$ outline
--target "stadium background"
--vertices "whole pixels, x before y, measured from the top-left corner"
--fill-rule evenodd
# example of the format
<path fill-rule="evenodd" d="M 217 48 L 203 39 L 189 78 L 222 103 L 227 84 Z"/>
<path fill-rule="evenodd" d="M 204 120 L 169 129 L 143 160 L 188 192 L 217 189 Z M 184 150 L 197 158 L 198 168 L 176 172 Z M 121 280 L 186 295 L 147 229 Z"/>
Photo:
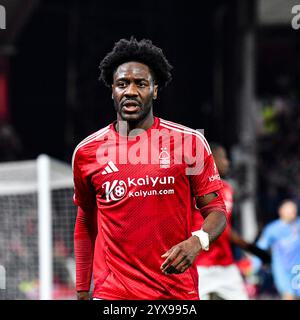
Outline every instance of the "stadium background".
<path fill-rule="evenodd" d="M 234 224 L 246 238 L 254 241 L 263 226 L 277 217 L 277 207 L 281 200 L 290 197 L 300 203 L 300 169 L 299 162 L 300 150 L 298 142 L 300 126 L 299 96 L 300 56 L 300 30 L 294 30 L 291 25 L 291 9 L 298 1 L 275 0 L 239 1 L 211 1 L 199 4 L 178 2 L 169 0 L 148 2 L 134 1 L 128 3 L 91 0 L 10 0 L 0 2 L 6 8 L 6 30 L 0 30 L 0 162 L 34 159 L 43 153 L 70 164 L 72 153 L 77 143 L 89 134 L 104 126 L 115 118 L 110 92 L 98 80 L 99 75 L 98 64 L 118 39 L 125 37 L 150 38 L 157 46 L 161 47 L 174 68 L 172 83 L 160 95 L 154 106 L 155 114 L 163 118 L 184 124 L 195 129 L 204 129 L 206 138 L 210 141 L 217 141 L 225 145 L 231 156 L 233 181 L 238 187 Z M 67 273 L 73 266 L 65 262 L 72 258 L 72 224 L 74 220 L 72 204 L 65 204 L 66 208 L 56 208 L 56 212 L 60 216 L 66 211 L 69 220 L 54 219 L 54 224 L 60 232 L 56 237 L 55 248 L 58 258 L 55 267 L 62 278 L 68 278 L 65 293 L 58 293 L 56 298 L 72 298 L 72 277 Z M 32 260 L 31 228 L 35 229 L 36 220 L 27 208 L 26 231 L 12 229 L 11 233 L 23 232 L 18 242 L 26 243 L 27 248 L 17 245 L 15 239 L 12 247 L 2 246 L 0 257 L 4 258 L 6 249 L 19 252 L 10 264 L 28 267 Z M 0 292 L 2 298 L 23 299 L 38 297 L 31 289 L 36 273 L 17 285 L 22 294 L 14 292 L 11 296 Z M 267 269 L 264 284 L 255 278 L 251 283 L 260 284 L 260 294 L 253 294 L 253 298 L 277 298 Z M 245 202 L 254 206 L 256 224 L 248 234 L 242 218 Z M 64 190 L 64 201 L 71 201 L 71 191 Z M 7 237 L 9 220 L 5 230 L 1 230 L 0 237 Z M 5 214 L 0 198 L 0 216 Z M 23 224 L 18 215 L 18 209 L 14 209 L 19 224 Z M 236 250 L 236 255 L 239 259 L 243 254 Z M 29 252 L 24 262 L 24 251 Z"/>

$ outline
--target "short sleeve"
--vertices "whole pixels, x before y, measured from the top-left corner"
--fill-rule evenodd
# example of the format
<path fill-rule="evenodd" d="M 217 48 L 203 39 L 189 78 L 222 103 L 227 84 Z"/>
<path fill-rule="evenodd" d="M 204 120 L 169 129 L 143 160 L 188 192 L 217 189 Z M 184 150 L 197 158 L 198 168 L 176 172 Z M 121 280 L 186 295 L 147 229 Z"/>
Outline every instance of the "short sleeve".
<path fill-rule="evenodd" d="M 73 176 L 74 190 L 73 201 L 75 205 L 84 208 L 91 208 L 95 206 L 96 202 L 96 197 L 95 192 L 88 176 L 88 175 L 84 169 L 84 156 L 78 150 L 73 157 Z"/>
<path fill-rule="evenodd" d="M 204 137 L 205 136 L 200 136 L 200 134 L 193 139 L 193 153 L 195 161 L 189 166 L 191 170 L 191 174 L 189 176 L 192 192 L 193 196 L 202 196 L 221 189 L 223 186 L 220 176 L 208 143 Z"/>

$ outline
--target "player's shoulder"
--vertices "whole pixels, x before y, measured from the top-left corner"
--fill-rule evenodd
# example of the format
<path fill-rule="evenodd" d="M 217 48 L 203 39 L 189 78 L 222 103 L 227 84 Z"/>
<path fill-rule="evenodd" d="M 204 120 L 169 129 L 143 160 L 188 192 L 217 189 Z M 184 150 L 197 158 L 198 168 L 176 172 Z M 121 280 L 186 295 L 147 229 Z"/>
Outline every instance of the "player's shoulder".
<path fill-rule="evenodd" d="M 108 126 L 104 127 L 97 131 L 89 135 L 81 141 L 78 143 L 73 152 L 72 161 L 72 165 L 74 164 L 75 158 L 84 153 L 85 150 L 89 149 L 89 146 L 94 143 L 100 140 L 98 139 L 100 138 L 109 132 L 110 128 L 110 125 L 106 125 Z"/>
<path fill-rule="evenodd" d="M 172 131 L 181 132 L 189 132 L 198 133 L 201 131 L 196 130 L 184 125 L 174 122 L 160 118 L 159 117 L 160 122 L 160 126 L 164 128 L 166 128 Z"/>
<path fill-rule="evenodd" d="M 211 154 L 211 150 L 209 144 L 206 139 L 203 133 L 198 129 L 193 129 L 187 126 L 174 122 L 160 118 L 160 128 L 163 128 L 168 129 L 175 134 L 177 133 L 180 134 L 193 137 L 195 141 L 200 142 L 205 148 L 208 154 Z"/>

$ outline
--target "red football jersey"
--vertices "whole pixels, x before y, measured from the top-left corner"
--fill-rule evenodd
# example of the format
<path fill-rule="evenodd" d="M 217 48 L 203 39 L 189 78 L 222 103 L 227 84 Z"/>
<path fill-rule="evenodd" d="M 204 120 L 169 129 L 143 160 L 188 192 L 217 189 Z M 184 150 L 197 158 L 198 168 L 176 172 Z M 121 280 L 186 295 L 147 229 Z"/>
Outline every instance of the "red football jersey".
<path fill-rule="evenodd" d="M 166 275 L 159 269 L 164 260 L 161 256 L 173 246 L 189 238 L 192 230 L 193 196 L 200 196 L 221 189 L 222 185 L 208 144 L 203 135 L 198 131 L 155 117 L 153 125 L 147 130 L 132 137 L 120 134 L 116 131 L 113 123 L 85 139 L 75 149 L 73 159 L 74 189 L 74 203 L 79 206 L 90 207 L 98 205 L 98 235 L 95 242 L 93 271 L 94 283 L 93 297 L 104 299 L 175 299 L 198 300 L 196 266 L 189 267 L 185 273 Z"/>
<path fill-rule="evenodd" d="M 219 265 L 224 266 L 229 265 L 234 263 L 233 255 L 230 242 L 229 235 L 230 230 L 231 226 L 230 222 L 231 222 L 232 209 L 233 205 L 233 189 L 229 183 L 223 180 L 223 187 L 221 190 L 226 208 L 227 214 L 227 223 L 226 227 L 224 231 L 219 238 L 210 245 L 209 251 L 201 251 L 196 260 L 196 265 L 203 266 L 214 266 Z M 203 218 L 199 211 L 196 208 L 193 217 L 193 231 L 198 230 L 201 228 L 203 222 Z"/>

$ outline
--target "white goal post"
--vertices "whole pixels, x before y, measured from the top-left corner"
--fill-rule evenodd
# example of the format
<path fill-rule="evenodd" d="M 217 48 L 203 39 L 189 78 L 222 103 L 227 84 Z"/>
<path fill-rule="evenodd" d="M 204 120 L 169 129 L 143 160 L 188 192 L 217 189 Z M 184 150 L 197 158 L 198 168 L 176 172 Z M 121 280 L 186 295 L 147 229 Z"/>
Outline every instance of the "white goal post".
<path fill-rule="evenodd" d="M 71 165 L 54 159 L 46 155 L 41 155 L 35 160 L 0 163 L 0 214 L 2 223 L 0 225 L 0 264 L 6 271 L 6 287 L 0 291 L 0 299 L 39 299 L 43 300 L 60 299 L 75 299 L 75 291 L 74 287 L 75 277 L 75 272 L 73 250 L 73 232 L 76 216 L 76 207 L 72 204 L 73 186 Z"/>
<path fill-rule="evenodd" d="M 50 159 L 45 155 L 40 155 L 37 160 L 37 179 L 38 187 L 37 185 L 38 193 L 38 223 L 39 265 L 40 291 L 40 300 L 51 300 L 53 287 L 52 286 L 53 281 L 52 262 L 52 231 L 51 208 L 50 163 Z"/>

